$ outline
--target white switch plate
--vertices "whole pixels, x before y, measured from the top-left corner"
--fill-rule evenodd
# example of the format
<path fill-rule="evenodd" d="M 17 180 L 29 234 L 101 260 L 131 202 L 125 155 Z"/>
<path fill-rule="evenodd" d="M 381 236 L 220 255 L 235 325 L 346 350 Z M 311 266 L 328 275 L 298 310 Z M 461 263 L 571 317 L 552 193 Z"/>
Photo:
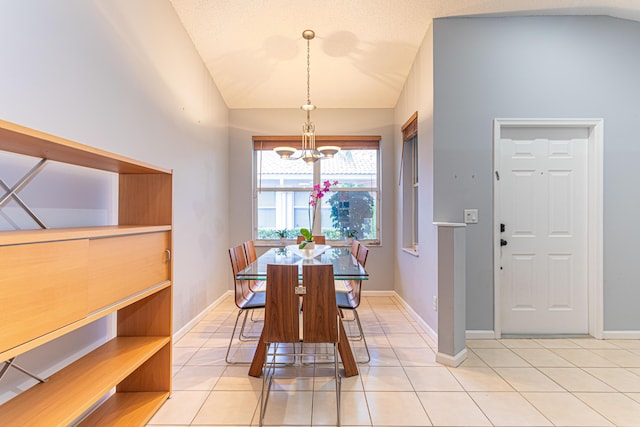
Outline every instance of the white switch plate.
<path fill-rule="evenodd" d="M 478 223 L 478 210 L 476 209 L 465 209 L 464 212 L 464 223 L 470 224 L 471 223 Z"/>

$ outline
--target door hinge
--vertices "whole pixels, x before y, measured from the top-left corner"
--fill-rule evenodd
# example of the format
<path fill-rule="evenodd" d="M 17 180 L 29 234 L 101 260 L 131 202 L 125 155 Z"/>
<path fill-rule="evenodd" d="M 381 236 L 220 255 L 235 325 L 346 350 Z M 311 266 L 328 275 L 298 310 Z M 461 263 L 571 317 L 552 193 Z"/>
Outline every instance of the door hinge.
<path fill-rule="evenodd" d="M 499 182 L 500 179 L 500 176 L 498 171 L 495 171 L 496 178 Z"/>

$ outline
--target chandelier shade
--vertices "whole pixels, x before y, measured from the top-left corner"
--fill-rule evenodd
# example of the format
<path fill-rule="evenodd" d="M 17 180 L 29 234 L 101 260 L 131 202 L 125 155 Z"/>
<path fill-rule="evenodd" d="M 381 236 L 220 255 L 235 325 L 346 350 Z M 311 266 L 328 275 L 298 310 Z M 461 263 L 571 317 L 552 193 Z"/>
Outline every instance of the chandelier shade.
<path fill-rule="evenodd" d="M 282 159 L 293 160 L 301 159 L 310 165 L 318 160 L 328 158 L 333 158 L 336 153 L 340 151 L 340 148 L 336 146 L 324 146 L 316 148 L 316 139 L 315 126 L 311 120 L 310 113 L 317 108 L 310 100 L 310 42 L 315 36 L 314 30 L 306 30 L 301 34 L 307 42 L 307 102 L 300 107 L 306 114 L 306 120 L 302 126 L 301 149 L 298 150 L 292 147 L 283 146 L 275 147 L 274 150 Z"/>

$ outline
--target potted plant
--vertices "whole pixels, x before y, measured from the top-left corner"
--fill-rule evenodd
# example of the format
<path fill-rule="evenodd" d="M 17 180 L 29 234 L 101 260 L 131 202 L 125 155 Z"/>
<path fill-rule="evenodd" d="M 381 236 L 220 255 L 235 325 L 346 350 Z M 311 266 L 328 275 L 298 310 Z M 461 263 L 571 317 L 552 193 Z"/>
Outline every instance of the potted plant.
<path fill-rule="evenodd" d="M 276 235 L 280 238 L 280 242 L 282 246 L 284 246 L 286 242 L 287 235 L 288 233 L 286 229 L 280 229 L 282 230 L 277 230 L 275 231 Z"/>
<path fill-rule="evenodd" d="M 358 236 L 358 230 L 352 229 L 345 231 L 345 236 L 348 244 L 351 244 L 355 238 L 356 240 Z"/>
<path fill-rule="evenodd" d="M 329 193 L 331 185 L 337 185 L 339 181 L 333 181 L 325 180 L 322 185 L 315 184 L 312 191 L 309 196 L 309 218 L 310 228 L 300 228 L 300 234 L 305 238 L 299 245 L 299 249 L 301 249 L 313 247 L 313 235 L 311 230 L 313 230 L 317 210 L 321 200 L 328 191 Z"/>

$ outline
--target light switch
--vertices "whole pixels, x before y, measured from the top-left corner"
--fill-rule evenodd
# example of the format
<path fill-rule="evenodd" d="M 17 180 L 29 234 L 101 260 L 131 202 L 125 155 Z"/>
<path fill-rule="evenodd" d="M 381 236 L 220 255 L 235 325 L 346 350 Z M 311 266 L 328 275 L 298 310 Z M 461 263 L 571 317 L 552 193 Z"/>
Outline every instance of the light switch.
<path fill-rule="evenodd" d="M 478 210 L 476 209 L 465 209 L 464 212 L 464 223 L 477 223 L 478 221 Z"/>

